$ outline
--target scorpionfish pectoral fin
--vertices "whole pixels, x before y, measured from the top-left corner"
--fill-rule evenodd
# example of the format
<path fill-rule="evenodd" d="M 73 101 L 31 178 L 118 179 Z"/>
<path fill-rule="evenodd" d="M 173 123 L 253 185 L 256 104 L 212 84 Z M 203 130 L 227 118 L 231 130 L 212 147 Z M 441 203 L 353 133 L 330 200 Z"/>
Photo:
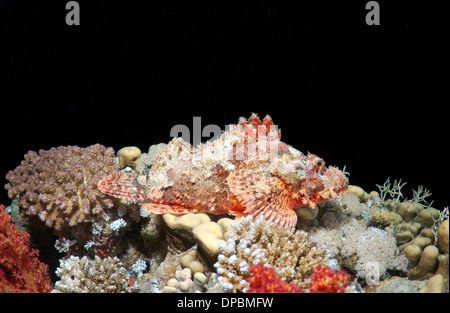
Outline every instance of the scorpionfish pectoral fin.
<path fill-rule="evenodd" d="M 288 186 L 281 180 L 275 177 L 259 174 L 239 172 L 232 172 L 227 179 L 228 185 L 231 191 L 246 209 L 244 213 L 253 217 L 264 216 L 264 220 L 270 220 L 280 226 L 294 228 L 297 222 L 297 216 L 294 210 L 295 206 Z"/>
<path fill-rule="evenodd" d="M 134 178 L 131 174 L 119 173 L 114 173 L 99 181 L 97 185 L 101 192 L 112 196 L 118 198 L 128 201 L 137 203 L 144 202 L 145 196 L 142 188 L 138 188 L 138 187 Z"/>

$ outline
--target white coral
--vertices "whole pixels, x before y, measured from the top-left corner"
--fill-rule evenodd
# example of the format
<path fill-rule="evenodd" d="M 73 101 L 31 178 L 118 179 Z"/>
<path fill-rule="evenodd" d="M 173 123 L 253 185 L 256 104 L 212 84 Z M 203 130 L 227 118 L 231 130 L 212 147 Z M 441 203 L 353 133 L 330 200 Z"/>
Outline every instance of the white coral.
<path fill-rule="evenodd" d="M 323 227 L 311 229 L 310 233 L 314 239 L 327 247 L 330 253 L 330 257 L 336 258 L 357 257 L 356 264 L 354 268 L 358 277 L 365 278 L 368 274 L 375 279 L 379 279 L 385 274 L 388 269 L 393 269 L 406 271 L 408 262 L 404 255 L 396 255 L 397 247 L 395 238 L 392 234 L 378 228 L 372 227 L 367 228 L 358 222 L 355 218 L 346 216 L 341 216 L 330 209 L 322 213 Z M 376 265 L 376 271 L 373 270 Z"/>
<path fill-rule="evenodd" d="M 113 230 L 115 233 L 115 235 L 118 235 L 118 231 L 122 228 L 126 226 L 127 224 L 124 219 L 120 218 L 120 219 L 114 221 L 109 225 L 112 231 Z"/>

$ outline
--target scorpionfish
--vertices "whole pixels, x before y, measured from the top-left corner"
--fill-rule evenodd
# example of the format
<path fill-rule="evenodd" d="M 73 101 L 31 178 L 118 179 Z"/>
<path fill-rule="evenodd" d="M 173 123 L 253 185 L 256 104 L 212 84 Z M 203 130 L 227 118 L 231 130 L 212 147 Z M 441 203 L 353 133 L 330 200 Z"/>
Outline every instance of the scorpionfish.
<path fill-rule="evenodd" d="M 267 116 L 261 121 L 257 114 L 253 114 L 249 119 L 241 118 L 238 124 L 231 125 L 215 140 L 200 144 L 195 148 L 180 137 L 174 137 L 158 155 L 150 168 L 143 172 L 124 170 L 110 175 L 99 182 L 98 187 L 103 193 L 132 202 L 138 203 L 149 213 L 164 214 L 168 213 L 177 214 L 204 212 L 215 214 L 228 214 L 238 216 L 250 215 L 255 218 L 261 216 L 281 226 L 294 228 L 297 222 L 297 216 L 294 209 L 305 206 L 314 207 L 318 204 L 346 192 L 348 187 L 348 180 L 341 170 L 331 166 L 327 168 L 323 160 L 314 154 L 305 154 L 280 140 L 281 133 L 274 124 L 271 117 Z"/>

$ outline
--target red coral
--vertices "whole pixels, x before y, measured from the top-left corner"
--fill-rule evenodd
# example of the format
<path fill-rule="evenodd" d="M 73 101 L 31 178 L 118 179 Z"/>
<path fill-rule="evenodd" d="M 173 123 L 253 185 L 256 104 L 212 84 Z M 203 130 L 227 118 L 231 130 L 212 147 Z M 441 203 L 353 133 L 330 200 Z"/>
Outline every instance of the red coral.
<path fill-rule="evenodd" d="M 252 277 L 248 280 L 250 287 L 247 291 L 247 293 L 303 293 L 302 289 L 298 286 L 293 284 L 290 284 L 284 281 L 277 277 L 274 269 L 265 267 L 261 264 L 258 264 L 251 267 L 250 270 Z"/>
<path fill-rule="evenodd" d="M 5 293 L 28 292 L 37 293 L 50 292 L 52 289 L 50 285 L 50 279 L 47 265 L 41 263 L 38 259 L 39 254 L 38 250 L 31 248 L 29 242 L 30 236 L 27 232 L 21 233 L 11 221 L 11 217 L 4 211 L 4 206 L 0 205 L 0 293 Z"/>
<path fill-rule="evenodd" d="M 349 275 L 341 271 L 339 272 L 335 272 L 329 268 L 325 267 L 317 266 L 313 271 L 313 273 L 310 278 L 311 282 L 309 286 L 309 291 L 312 293 L 345 293 L 345 288 L 349 282 Z"/>

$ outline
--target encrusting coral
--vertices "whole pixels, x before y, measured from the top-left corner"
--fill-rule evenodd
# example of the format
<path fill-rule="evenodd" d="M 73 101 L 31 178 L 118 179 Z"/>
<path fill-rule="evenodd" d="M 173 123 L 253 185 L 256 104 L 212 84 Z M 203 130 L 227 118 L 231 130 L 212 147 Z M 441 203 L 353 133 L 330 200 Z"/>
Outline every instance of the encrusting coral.
<path fill-rule="evenodd" d="M 215 265 L 221 286 L 224 290 L 234 292 L 244 292 L 249 286 L 247 279 L 250 277 L 250 267 L 259 263 L 274 269 L 276 274 L 287 282 L 295 284 L 304 289 L 311 283 L 309 278 L 316 266 L 329 266 L 328 250 L 320 246 L 303 231 L 295 231 L 289 228 L 280 227 L 270 221 L 265 221 L 261 216 L 255 220 L 250 217 L 240 219 L 239 223 L 235 222 L 231 223 L 231 229 L 225 236 L 226 241 L 220 244 L 218 260 Z"/>
<path fill-rule="evenodd" d="M 86 256 L 82 258 L 72 256 L 67 259 L 60 260 L 60 266 L 55 272 L 61 279 L 55 283 L 55 288 L 53 292 L 80 293 L 83 292 L 108 293 L 114 293 L 125 292 L 129 278 L 127 271 L 117 257 L 113 258 L 109 257 L 102 259 L 96 255 L 95 260 L 89 260 Z"/>
<path fill-rule="evenodd" d="M 14 170 L 9 172 L 6 177 L 10 181 L 5 187 L 8 191 L 8 196 L 12 199 L 17 199 L 19 207 L 29 216 L 36 216 L 48 226 L 60 231 L 63 227 L 76 225 L 83 222 L 90 221 L 93 216 L 104 213 L 105 208 L 113 207 L 113 202 L 111 197 L 100 192 L 97 188 L 97 182 L 118 169 L 113 149 L 96 144 L 85 148 L 74 146 L 52 148 L 48 150 L 41 150 L 37 153 L 33 151 L 28 152 L 19 166 Z"/>
<path fill-rule="evenodd" d="M 0 205 L 0 293 L 17 293 L 21 292 L 44 293 L 51 291 L 50 280 L 48 272 L 48 267 L 38 259 L 39 255 L 38 250 L 31 248 L 29 244 L 30 236 L 27 232 L 21 233 L 11 221 L 11 217 L 4 211 L 4 206 Z"/>

